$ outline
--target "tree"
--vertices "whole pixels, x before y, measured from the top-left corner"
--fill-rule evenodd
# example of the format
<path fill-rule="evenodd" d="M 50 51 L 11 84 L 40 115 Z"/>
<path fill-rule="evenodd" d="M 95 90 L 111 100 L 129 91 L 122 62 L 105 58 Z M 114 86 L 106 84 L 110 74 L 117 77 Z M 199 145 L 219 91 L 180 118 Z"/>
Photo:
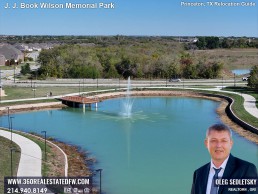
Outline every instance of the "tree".
<path fill-rule="evenodd" d="M 220 74 L 222 69 L 223 69 L 223 64 L 221 63 L 210 63 L 206 64 L 203 64 L 205 65 L 199 64 L 197 65 L 198 73 L 198 78 L 213 79 L 219 77 Z"/>
<path fill-rule="evenodd" d="M 219 48 L 219 38 L 217 37 L 206 37 L 206 41 L 207 43 L 206 47 L 209 49 L 212 49 Z"/>
<path fill-rule="evenodd" d="M 213 77 L 211 78 L 215 78 L 219 77 L 223 68 L 223 63 L 217 62 L 216 64 L 216 62 L 212 64 Z"/>
<path fill-rule="evenodd" d="M 116 65 L 117 72 L 121 75 L 126 79 L 130 76 L 136 76 L 137 74 L 137 64 L 129 59 L 130 58 L 123 58 L 121 62 L 117 64 Z"/>
<path fill-rule="evenodd" d="M 199 37 L 197 43 L 196 41 L 196 46 L 200 49 L 205 49 L 206 48 L 206 44 L 205 37 Z"/>
<path fill-rule="evenodd" d="M 111 78 L 115 78 L 119 77 L 119 75 L 114 65 L 110 65 L 108 70 L 106 74 L 107 76 L 107 77 Z"/>
<path fill-rule="evenodd" d="M 196 41 L 196 46 L 200 49 L 207 49 L 205 48 L 212 49 L 219 48 L 219 38 L 217 37 L 199 37 L 197 43 Z"/>
<path fill-rule="evenodd" d="M 31 72 L 30 66 L 29 63 L 26 63 L 25 65 L 21 67 L 21 74 L 25 75 Z"/>
<path fill-rule="evenodd" d="M 258 90 L 258 65 L 257 65 L 253 67 L 252 68 L 250 72 L 250 76 L 248 80 L 248 86 L 257 90 Z"/>
<path fill-rule="evenodd" d="M 247 47 L 247 43 L 246 39 L 242 38 L 239 38 L 237 41 L 237 47 L 242 48 L 246 48 Z"/>
<path fill-rule="evenodd" d="M 174 63 L 170 63 L 167 68 L 167 77 L 170 78 L 176 78 L 180 77 L 180 69 L 178 64 Z"/>
<path fill-rule="evenodd" d="M 232 48 L 233 46 L 233 41 L 232 40 L 228 38 L 224 38 L 222 41 L 221 46 L 223 48 Z"/>
<path fill-rule="evenodd" d="M 189 79 L 193 79 L 197 78 L 197 72 L 196 65 L 193 64 L 193 60 L 190 54 L 188 53 L 182 53 L 180 61 L 182 72 L 183 77 Z"/>

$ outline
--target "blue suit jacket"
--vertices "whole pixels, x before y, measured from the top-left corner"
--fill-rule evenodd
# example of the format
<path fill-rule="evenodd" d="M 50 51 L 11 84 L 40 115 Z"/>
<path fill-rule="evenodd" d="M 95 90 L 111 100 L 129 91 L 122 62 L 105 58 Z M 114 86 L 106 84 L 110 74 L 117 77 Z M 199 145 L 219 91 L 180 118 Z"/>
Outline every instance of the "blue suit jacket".
<path fill-rule="evenodd" d="M 258 178 L 257 171 L 257 170 L 254 164 L 248 162 L 235 157 L 230 154 L 224 173 L 222 178 L 234 179 L 249 178 Z M 193 179 L 191 194 L 206 194 L 206 190 L 208 179 L 210 167 L 210 163 L 207 163 L 207 164 L 201 167 L 194 172 Z M 258 194 L 258 188 L 256 188 L 256 191 L 248 192 L 228 191 L 228 187 L 226 187 L 220 186 L 219 189 L 218 194 L 242 194 L 247 193 L 254 194 Z"/>

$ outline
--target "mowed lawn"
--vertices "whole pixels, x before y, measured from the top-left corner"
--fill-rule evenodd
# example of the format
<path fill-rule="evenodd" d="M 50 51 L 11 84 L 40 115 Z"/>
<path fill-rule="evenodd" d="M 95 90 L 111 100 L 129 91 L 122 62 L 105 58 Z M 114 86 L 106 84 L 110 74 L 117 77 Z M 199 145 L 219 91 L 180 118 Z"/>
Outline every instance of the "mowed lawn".
<path fill-rule="evenodd" d="M 17 174 L 17 171 L 20 158 L 20 150 L 19 146 L 15 144 L 16 143 L 11 144 L 11 141 L 7 139 L 0 136 L 0 159 L 0 193 L 4 193 L 4 177 L 11 176 L 11 148 L 14 148 L 12 152 L 13 172 L 14 175 Z"/>
<path fill-rule="evenodd" d="M 69 87 L 65 86 L 55 87 L 49 86 L 39 87 L 35 87 L 35 92 L 33 87 L 17 87 L 5 86 L 4 89 L 7 96 L 1 98 L 2 102 L 4 100 L 23 99 L 28 98 L 47 97 L 50 93 L 51 92 L 53 96 L 59 95 L 63 95 L 73 93 L 79 93 L 93 91 L 98 89 L 95 87 L 80 88 L 80 91 L 78 87 Z M 99 87 L 98 90 L 105 89 Z"/>

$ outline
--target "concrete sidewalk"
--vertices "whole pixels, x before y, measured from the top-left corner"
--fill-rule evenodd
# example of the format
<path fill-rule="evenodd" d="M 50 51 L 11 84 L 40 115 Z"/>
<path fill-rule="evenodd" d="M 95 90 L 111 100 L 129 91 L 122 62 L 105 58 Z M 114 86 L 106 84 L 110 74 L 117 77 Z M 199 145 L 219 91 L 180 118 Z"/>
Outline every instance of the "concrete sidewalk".
<path fill-rule="evenodd" d="M 37 177 L 41 177 L 41 171 L 42 157 L 42 153 L 40 148 L 37 144 L 30 140 L 22 136 L 15 133 L 12 133 L 12 140 L 20 147 L 21 151 L 21 155 L 19 164 L 18 169 L 17 176 L 30 177 L 30 176 Z M 0 128 L 0 136 L 2 136 L 8 139 L 11 139 L 11 132 L 2 130 Z"/>
<path fill-rule="evenodd" d="M 63 103 L 61 102 L 45 102 L 47 103 L 42 102 L 44 103 L 30 104 L 26 104 L 14 105 L 8 106 L 10 110 L 14 109 L 18 109 L 33 108 L 39 108 L 51 106 L 61 105 Z M 0 111 L 7 111 L 7 107 L 0 107 Z"/>
<path fill-rule="evenodd" d="M 220 89 L 213 89 L 213 91 L 217 91 L 225 93 L 229 93 L 236 94 L 243 97 L 244 99 L 244 103 L 243 105 L 246 111 L 255 117 L 258 118 L 258 108 L 256 106 L 256 100 L 253 96 L 246 94 L 235 92 L 227 91 L 223 91 Z"/>
<path fill-rule="evenodd" d="M 245 94 L 241 94 L 244 98 L 244 106 L 247 112 L 248 112 L 255 117 L 258 118 L 258 110 L 256 106 L 256 100 L 253 96 Z"/>

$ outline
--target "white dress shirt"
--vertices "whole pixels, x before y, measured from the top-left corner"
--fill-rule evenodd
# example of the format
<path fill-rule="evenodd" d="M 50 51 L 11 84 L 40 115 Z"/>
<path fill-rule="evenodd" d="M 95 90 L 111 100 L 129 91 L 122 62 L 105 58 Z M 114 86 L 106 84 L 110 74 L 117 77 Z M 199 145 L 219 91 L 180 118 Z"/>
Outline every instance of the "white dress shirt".
<path fill-rule="evenodd" d="M 216 167 L 215 166 L 212 161 L 211 159 L 211 163 L 210 168 L 208 179 L 206 191 L 206 194 L 210 194 L 211 186 L 213 178 L 213 177 L 215 174 L 215 170 L 213 168 L 217 169 L 222 168 L 218 174 L 218 177 L 221 178 L 223 176 L 224 172 L 229 156 L 228 156 L 222 164 L 218 168 Z"/>

